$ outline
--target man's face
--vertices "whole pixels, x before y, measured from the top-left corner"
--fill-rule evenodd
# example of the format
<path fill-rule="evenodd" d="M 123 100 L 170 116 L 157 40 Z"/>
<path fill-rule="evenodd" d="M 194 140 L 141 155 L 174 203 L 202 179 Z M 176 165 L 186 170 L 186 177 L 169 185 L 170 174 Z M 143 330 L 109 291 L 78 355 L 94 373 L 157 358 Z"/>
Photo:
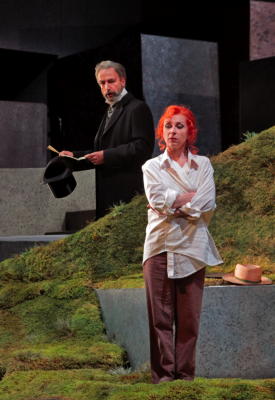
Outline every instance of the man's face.
<path fill-rule="evenodd" d="M 97 76 L 97 81 L 100 87 L 102 95 L 106 100 L 107 102 L 111 104 L 116 101 L 117 98 L 120 94 L 125 86 L 125 79 L 120 77 L 114 68 L 110 67 L 110 68 L 100 70 Z"/>

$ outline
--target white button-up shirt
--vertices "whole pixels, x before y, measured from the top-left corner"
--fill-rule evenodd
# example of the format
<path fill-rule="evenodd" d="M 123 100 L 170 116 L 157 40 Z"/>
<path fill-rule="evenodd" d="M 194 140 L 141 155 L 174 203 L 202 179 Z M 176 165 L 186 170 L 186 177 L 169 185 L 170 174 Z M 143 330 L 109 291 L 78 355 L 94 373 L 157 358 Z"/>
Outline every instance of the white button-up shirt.
<path fill-rule="evenodd" d="M 209 159 L 204 156 L 194 155 L 189 151 L 188 156 L 188 162 L 182 167 L 168 156 L 167 150 L 164 153 L 146 162 L 142 168 L 143 172 L 145 192 L 149 203 L 151 207 L 148 211 L 148 222 L 144 247 L 143 262 L 154 255 L 167 251 L 167 269 L 169 278 L 180 278 L 190 275 L 207 265 L 211 266 L 221 264 L 222 260 L 207 227 L 216 206 L 215 201 L 215 185 L 213 175 L 213 169 Z M 178 195 L 187 192 L 196 192 L 191 201 L 182 206 L 180 210 L 187 214 L 187 218 L 174 216 L 175 210 L 172 206 Z"/>

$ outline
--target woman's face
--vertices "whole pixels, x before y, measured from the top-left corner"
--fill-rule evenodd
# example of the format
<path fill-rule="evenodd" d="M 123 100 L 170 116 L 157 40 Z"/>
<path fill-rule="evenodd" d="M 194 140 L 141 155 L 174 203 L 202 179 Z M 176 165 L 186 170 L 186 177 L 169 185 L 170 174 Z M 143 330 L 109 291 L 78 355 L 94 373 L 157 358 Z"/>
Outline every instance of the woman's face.
<path fill-rule="evenodd" d="M 188 129 L 187 121 L 185 116 L 181 114 L 177 114 L 169 118 L 164 120 L 163 133 L 163 138 L 166 144 L 167 149 L 169 152 L 173 152 L 184 151 L 186 146 L 186 141 L 188 136 L 188 132 L 189 128 Z"/>

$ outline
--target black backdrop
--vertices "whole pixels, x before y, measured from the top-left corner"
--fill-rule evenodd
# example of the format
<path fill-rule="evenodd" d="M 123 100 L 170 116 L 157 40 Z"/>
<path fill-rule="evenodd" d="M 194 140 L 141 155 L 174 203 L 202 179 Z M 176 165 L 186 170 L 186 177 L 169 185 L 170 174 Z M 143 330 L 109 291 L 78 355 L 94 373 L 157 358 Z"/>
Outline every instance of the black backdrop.
<path fill-rule="evenodd" d="M 49 134 L 51 143 L 56 149 L 78 150 L 91 149 L 92 143 L 106 106 L 95 78 L 94 68 L 97 63 L 103 60 L 109 59 L 121 63 L 125 66 L 127 74 L 127 89 L 139 98 L 143 98 L 142 88 L 141 53 L 141 47 L 140 34 L 138 31 L 131 29 L 118 37 L 113 41 L 104 46 L 60 59 L 55 64 L 48 72 L 48 103 L 50 130 Z"/>
<path fill-rule="evenodd" d="M 131 2 L 124 0 L 106 2 L 83 0 L 57 0 L 53 2 L 44 2 L 15 0 L 11 2 L 0 2 L 0 20 L 1 30 L 0 47 L 0 100 L 31 101 L 39 101 L 49 104 L 49 140 L 59 148 L 65 144 L 72 148 L 83 148 L 90 144 L 102 115 L 104 104 L 95 82 L 93 70 L 95 63 L 105 58 L 112 58 L 125 64 L 129 74 L 128 86 L 136 96 L 142 97 L 139 42 L 129 30 L 140 33 L 214 42 L 218 43 L 222 149 L 239 142 L 242 131 L 242 116 L 241 91 L 247 86 L 240 81 L 245 77 L 240 71 L 240 64 L 249 61 L 250 0 L 212 1 L 207 2 L 181 0 L 168 4 L 162 4 L 158 1 L 135 0 Z M 262 94 L 274 79 L 271 73 L 268 79 L 257 79 L 257 98 L 267 98 Z M 259 130 L 266 128 L 265 113 L 253 123 Z M 52 65 L 47 76 L 42 70 L 48 69 Z M 48 94 L 45 88 L 48 84 Z M 92 50 L 83 51 L 83 48 Z M 265 109 L 269 109 L 267 103 Z M 248 112 L 246 119 L 250 117 Z"/>

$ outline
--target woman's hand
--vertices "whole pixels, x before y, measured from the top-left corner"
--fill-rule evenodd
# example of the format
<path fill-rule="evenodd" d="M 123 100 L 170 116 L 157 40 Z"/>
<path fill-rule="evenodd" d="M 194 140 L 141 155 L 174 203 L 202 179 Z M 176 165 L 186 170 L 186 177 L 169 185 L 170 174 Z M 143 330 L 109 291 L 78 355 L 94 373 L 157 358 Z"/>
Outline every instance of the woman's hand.
<path fill-rule="evenodd" d="M 192 199 L 196 193 L 197 192 L 187 192 L 189 193 L 184 193 L 177 196 L 176 199 L 171 207 L 177 209 L 181 207 L 192 200 Z"/>
<path fill-rule="evenodd" d="M 185 218 L 189 217 L 187 216 L 189 215 L 185 213 L 179 209 L 176 209 L 173 215 L 176 217 Z M 151 209 L 157 214 L 160 216 L 167 216 L 167 214 L 166 213 L 162 213 L 153 208 L 150 204 L 147 204 L 147 209 Z"/>
<path fill-rule="evenodd" d="M 149 204 L 147 204 L 147 209 L 151 209 L 157 214 L 161 216 L 163 216 L 168 215 L 166 213 L 162 213 L 158 211 Z"/>
<path fill-rule="evenodd" d="M 185 218 L 186 220 L 188 216 L 189 215 L 183 212 L 179 209 L 176 209 L 174 215 L 176 217 Z"/>

